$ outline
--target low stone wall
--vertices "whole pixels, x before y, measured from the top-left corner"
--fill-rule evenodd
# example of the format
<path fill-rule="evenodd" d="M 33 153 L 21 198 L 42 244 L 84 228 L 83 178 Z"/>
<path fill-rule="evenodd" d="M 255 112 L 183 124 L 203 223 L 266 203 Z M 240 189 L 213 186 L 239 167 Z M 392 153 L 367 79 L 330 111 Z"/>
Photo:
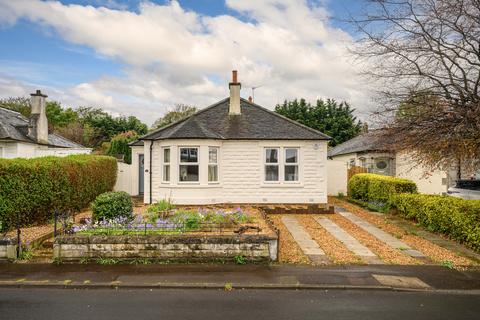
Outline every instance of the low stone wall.
<path fill-rule="evenodd" d="M 14 238 L 0 238 L 0 260 L 10 259 L 14 259 L 16 258 L 17 246 L 17 240 Z"/>
<path fill-rule="evenodd" d="M 97 236 L 65 235 L 56 238 L 54 244 L 54 258 L 60 261 L 76 261 L 87 258 L 112 258 L 126 260 L 145 258 L 155 260 L 190 261 L 211 261 L 217 259 L 232 260 L 237 256 L 242 256 L 249 261 L 277 261 L 278 238 L 262 235 L 233 235 L 212 236 L 176 235 L 119 236 Z"/>

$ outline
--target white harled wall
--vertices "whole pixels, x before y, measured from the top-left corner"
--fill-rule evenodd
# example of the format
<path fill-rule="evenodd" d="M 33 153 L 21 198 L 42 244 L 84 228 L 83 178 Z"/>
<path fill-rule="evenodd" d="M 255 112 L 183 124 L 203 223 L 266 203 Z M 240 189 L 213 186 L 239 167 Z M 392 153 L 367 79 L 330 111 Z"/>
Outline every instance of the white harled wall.
<path fill-rule="evenodd" d="M 214 140 L 163 140 L 154 142 L 152 158 L 152 194 L 153 202 L 163 199 L 171 198 L 173 202 L 180 204 L 242 203 L 327 203 L 327 176 L 326 172 L 327 150 L 327 141 L 303 141 L 230 140 L 226 141 Z M 264 147 L 299 147 L 299 174 L 300 178 L 298 182 L 281 182 L 267 183 L 263 181 L 264 171 Z M 200 169 L 200 182 L 178 182 L 178 170 L 179 160 L 178 149 L 181 146 L 199 147 Z M 208 183 L 208 146 L 219 147 L 219 183 Z M 169 146 L 171 150 L 171 182 L 162 181 L 162 168 L 161 155 L 163 146 Z M 145 187 L 144 200 L 148 204 L 150 200 L 149 185 L 149 160 L 150 141 L 145 141 L 144 151 L 145 157 Z"/>
<path fill-rule="evenodd" d="M 75 154 L 87 154 L 91 153 L 91 148 L 70 148 L 50 147 L 42 145 L 32 143 L 16 142 L 10 142 L 0 142 L 0 147 L 2 150 L 0 157 L 7 158 L 30 158 L 48 156 L 65 156 Z"/>

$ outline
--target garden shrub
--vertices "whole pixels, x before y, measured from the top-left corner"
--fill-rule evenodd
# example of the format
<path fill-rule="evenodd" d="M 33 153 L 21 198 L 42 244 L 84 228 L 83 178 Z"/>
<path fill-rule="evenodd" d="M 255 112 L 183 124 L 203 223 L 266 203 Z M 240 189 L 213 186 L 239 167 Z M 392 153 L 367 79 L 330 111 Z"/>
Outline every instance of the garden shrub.
<path fill-rule="evenodd" d="M 400 178 L 375 174 L 364 173 L 355 175 L 348 181 L 348 195 L 350 199 L 362 205 L 367 206 L 373 209 L 381 211 L 385 211 L 389 208 L 392 195 L 403 193 L 416 193 L 417 189 L 416 184 L 412 181 Z"/>
<path fill-rule="evenodd" d="M 392 197 L 391 202 L 397 213 L 406 218 L 414 220 L 431 231 L 442 233 L 465 244 L 475 250 L 480 251 L 480 200 L 465 200 L 458 198 L 447 196 L 415 194 L 399 194 Z"/>
<path fill-rule="evenodd" d="M 112 157 L 92 155 L 73 155 L 65 157 L 45 157 L 29 159 L 18 158 L 14 159 L 0 159 L 0 223 L 4 231 L 14 228 L 18 224 L 23 227 L 45 222 L 52 218 L 54 210 L 61 212 L 76 212 L 88 206 L 90 202 L 94 200 L 97 195 L 112 190 L 116 180 L 117 168 L 116 160 Z"/>
<path fill-rule="evenodd" d="M 125 192 L 122 191 L 118 192 L 108 192 L 101 194 L 93 201 L 92 206 L 92 217 L 94 221 L 102 220 L 106 221 L 118 218 L 131 219 L 133 218 L 133 203 L 131 198 L 129 194 Z"/>

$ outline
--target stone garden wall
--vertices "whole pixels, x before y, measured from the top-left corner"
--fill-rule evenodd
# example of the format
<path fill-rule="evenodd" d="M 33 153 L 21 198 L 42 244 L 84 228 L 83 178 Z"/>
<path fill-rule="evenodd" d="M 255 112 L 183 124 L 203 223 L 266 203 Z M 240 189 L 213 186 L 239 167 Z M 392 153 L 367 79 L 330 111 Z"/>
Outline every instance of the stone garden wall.
<path fill-rule="evenodd" d="M 249 261 L 277 261 L 278 238 L 262 235 L 237 235 L 207 236 L 182 235 L 110 236 L 65 235 L 57 237 L 54 244 L 54 258 L 61 261 L 75 261 L 87 258 L 112 258 L 126 260 L 145 258 L 155 260 L 190 261 L 211 261 L 215 259 L 232 260 L 236 257 L 242 256 Z"/>
<path fill-rule="evenodd" d="M 11 259 L 15 259 L 16 257 L 17 246 L 17 242 L 15 238 L 0 238 L 0 260 Z"/>

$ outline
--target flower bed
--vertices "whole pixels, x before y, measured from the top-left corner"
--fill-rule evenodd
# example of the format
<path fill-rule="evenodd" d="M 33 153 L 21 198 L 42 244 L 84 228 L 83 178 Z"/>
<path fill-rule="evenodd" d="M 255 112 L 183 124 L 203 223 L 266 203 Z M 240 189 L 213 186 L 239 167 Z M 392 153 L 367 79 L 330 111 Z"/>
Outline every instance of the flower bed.
<path fill-rule="evenodd" d="M 108 220 L 93 221 L 89 219 L 85 219 L 82 224 L 73 227 L 68 234 L 56 238 L 54 245 L 54 257 L 60 261 L 66 261 L 93 260 L 105 258 L 112 258 L 120 260 L 130 260 L 141 259 L 179 261 L 210 261 L 219 259 L 223 261 L 235 260 L 246 261 L 277 261 L 277 235 L 267 227 L 265 222 L 257 223 L 258 218 L 240 208 L 233 209 L 217 208 L 177 208 L 154 205 L 141 214 L 137 214 L 133 219 L 126 217 L 119 217 Z"/>
<path fill-rule="evenodd" d="M 150 211 L 143 215 L 138 215 L 133 219 L 122 217 L 106 220 L 102 220 L 94 222 L 90 219 L 86 219 L 82 225 L 74 226 L 71 233 L 82 235 L 147 235 L 170 234 L 181 234 L 191 232 L 211 232 L 218 233 L 235 232 L 243 226 L 244 228 L 260 231 L 253 226 L 247 224 L 254 223 L 254 219 L 239 208 L 232 210 L 216 209 L 218 210 L 201 208 L 197 210 L 191 209 L 174 209 L 158 214 L 153 214 Z"/>

